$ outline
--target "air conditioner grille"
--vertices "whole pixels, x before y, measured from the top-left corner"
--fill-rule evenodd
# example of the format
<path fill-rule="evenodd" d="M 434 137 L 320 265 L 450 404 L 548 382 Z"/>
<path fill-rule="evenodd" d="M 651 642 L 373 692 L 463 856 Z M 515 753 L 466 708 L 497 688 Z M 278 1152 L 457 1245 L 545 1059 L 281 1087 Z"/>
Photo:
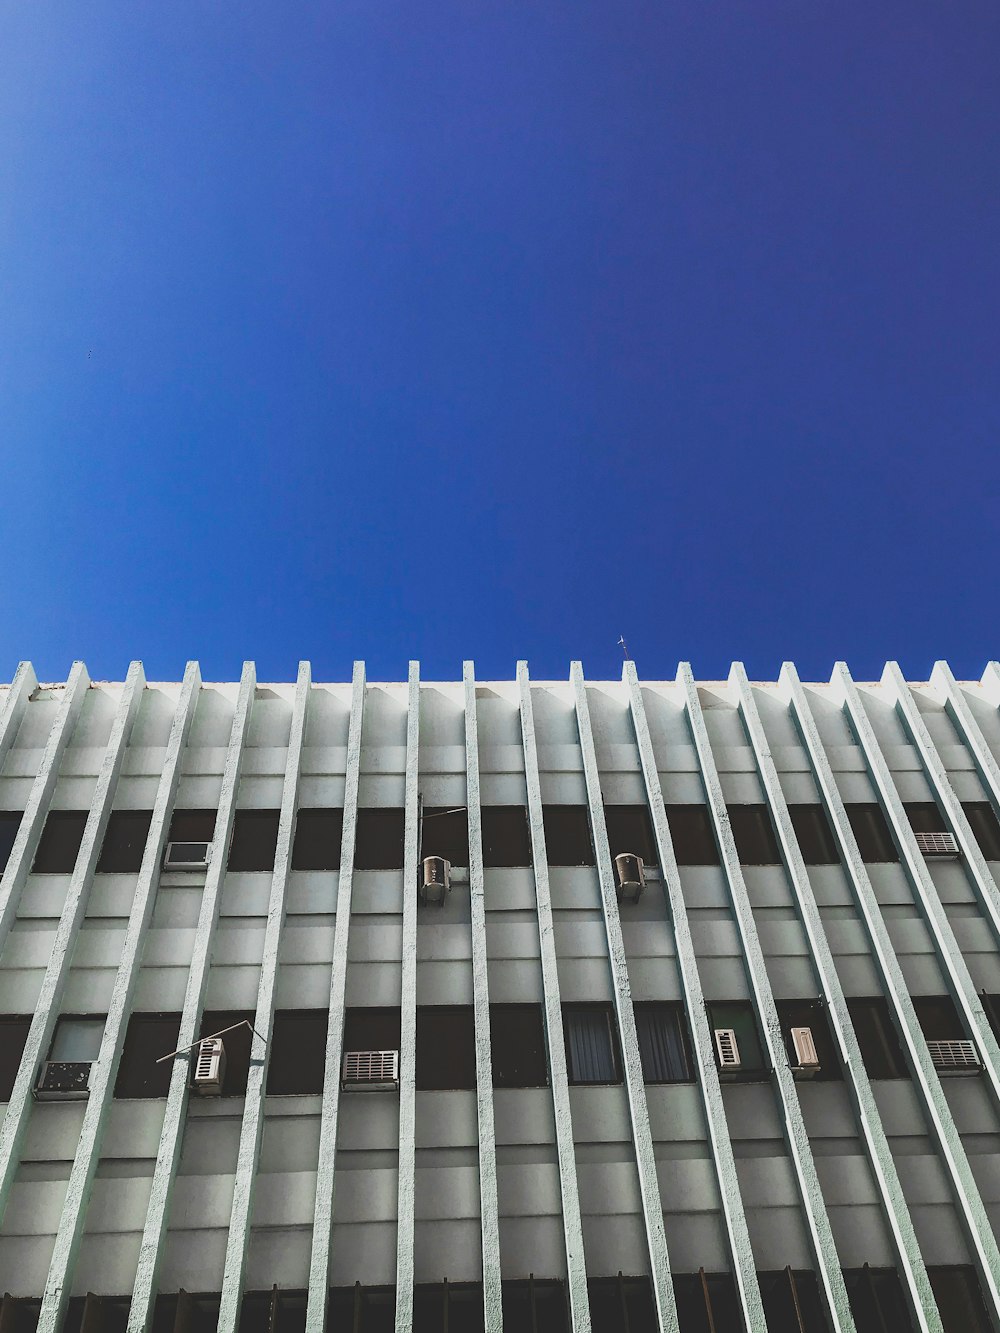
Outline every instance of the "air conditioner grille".
<path fill-rule="evenodd" d="M 932 1040 L 927 1043 L 935 1069 L 944 1072 L 971 1070 L 979 1070 L 980 1062 L 975 1044 L 968 1040 Z"/>
<path fill-rule="evenodd" d="M 796 1026 L 791 1028 L 791 1035 L 799 1069 L 818 1069 L 820 1063 L 812 1031 L 808 1026 Z"/>
<path fill-rule="evenodd" d="M 347 1087 L 394 1087 L 398 1085 L 398 1066 L 399 1054 L 397 1050 L 388 1051 L 347 1051 L 344 1055 L 342 1075 L 342 1086 Z"/>
<path fill-rule="evenodd" d="M 201 869 L 207 867 L 210 858 L 212 847 L 212 842 L 172 842 L 167 844 L 163 864 L 165 869 Z"/>
<path fill-rule="evenodd" d="M 740 1058 L 735 1030 L 731 1029 L 715 1029 L 715 1038 L 721 1068 L 734 1068 L 740 1066 Z"/>
<path fill-rule="evenodd" d="M 915 836 L 918 848 L 927 857 L 954 857 L 958 855 L 958 848 L 954 836 L 949 832 L 917 832 Z"/>

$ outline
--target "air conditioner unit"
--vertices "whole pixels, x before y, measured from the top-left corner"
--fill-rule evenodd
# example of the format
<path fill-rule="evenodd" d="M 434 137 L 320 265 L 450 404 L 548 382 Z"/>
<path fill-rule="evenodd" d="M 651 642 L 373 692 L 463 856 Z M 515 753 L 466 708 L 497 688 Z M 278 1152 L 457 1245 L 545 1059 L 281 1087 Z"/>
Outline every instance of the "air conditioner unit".
<path fill-rule="evenodd" d="M 226 1058 L 224 1044 L 221 1036 L 202 1039 L 198 1045 L 193 1077 L 193 1088 L 196 1093 L 203 1096 L 221 1096 L 226 1068 Z"/>
<path fill-rule="evenodd" d="M 811 1029 L 807 1026 L 800 1026 L 789 1029 L 796 1058 L 795 1072 L 805 1076 L 810 1076 L 819 1072 L 821 1067 L 815 1043 Z"/>
<path fill-rule="evenodd" d="M 645 870 L 642 858 L 632 853 L 621 853 L 615 857 L 619 901 L 636 902 L 643 892 L 645 885 Z"/>
<path fill-rule="evenodd" d="M 450 887 L 451 871 L 451 863 L 443 858 L 429 855 L 422 862 L 422 879 L 420 893 L 421 901 L 425 904 L 443 905 Z"/>
<path fill-rule="evenodd" d="M 42 1066 L 34 1092 L 35 1098 L 39 1100 L 81 1100 L 89 1097 L 89 1079 L 92 1066 L 91 1062 L 46 1061 Z"/>
<path fill-rule="evenodd" d="M 935 1069 L 941 1073 L 975 1073 L 980 1070 L 981 1064 L 975 1044 L 968 1040 L 929 1040 L 927 1044 Z"/>
<path fill-rule="evenodd" d="M 958 857 L 959 850 L 954 837 L 950 832 L 917 832 L 915 836 L 918 848 L 926 858 L 954 859 Z"/>
<path fill-rule="evenodd" d="M 741 1066 L 741 1060 L 735 1030 L 731 1029 L 714 1029 L 714 1036 L 721 1070 L 738 1070 Z"/>
<path fill-rule="evenodd" d="M 162 867 L 166 870 L 174 870 L 189 871 L 206 869 L 209 863 L 213 844 L 209 842 L 172 842 L 167 844 Z"/>
<path fill-rule="evenodd" d="M 343 1058 L 341 1086 L 345 1090 L 368 1091 L 390 1089 L 397 1089 L 399 1084 L 399 1051 L 346 1051 Z"/>

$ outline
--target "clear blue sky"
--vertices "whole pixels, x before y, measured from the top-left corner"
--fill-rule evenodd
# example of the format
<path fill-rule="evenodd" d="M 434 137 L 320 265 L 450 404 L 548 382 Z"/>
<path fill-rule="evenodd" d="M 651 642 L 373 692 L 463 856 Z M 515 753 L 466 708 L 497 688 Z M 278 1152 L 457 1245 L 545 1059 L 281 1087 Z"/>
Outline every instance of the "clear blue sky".
<path fill-rule="evenodd" d="M 416 656 L 427 678 L 454 678 L 469 656 L 482 676 L 509 677 L 522 656 L 538 677 L 563 677 L 578 656 L 591 676 L 619 675 L 622 631 L 643 675 L 671 676 L 680 657 L 711 678 L 739 656 L 753 675 L 771 678 L 787 656 L 821 680 L 840 656 L 868 677 L 891 655 L 919 678 L 939 655 L 970 676 L 1000 652 L 996 590 L 1000 480 L 1000 12 L 994 0 L 724 0 L 570 0 L 238 0 L 8 0 L 0 39 L 0 418 L 3 677 L 29 656 L 44 679 L 62 678 L 76 656 L 97 676 L 118 678 L 140 656 L 151 678 L 178 678 L 187 657 L 199 657 L 207 679 L 234 678 L 245 655 L 266 679 L 291 679 L 298 658 L 311 657 L 317 678 L 342 679 L 361 655 L 372 679 L 399 679 Z"/>

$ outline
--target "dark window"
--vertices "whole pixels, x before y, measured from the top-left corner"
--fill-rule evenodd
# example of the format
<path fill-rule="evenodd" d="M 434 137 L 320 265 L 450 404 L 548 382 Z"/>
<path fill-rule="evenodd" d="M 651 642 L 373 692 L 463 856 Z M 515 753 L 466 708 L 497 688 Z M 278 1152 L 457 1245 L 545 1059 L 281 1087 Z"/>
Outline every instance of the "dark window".
<path fill-rule="evenodd" d="M 18 1016 L 0 1017 L 0 1103 L 9 1101 L 20 1063 L 31 1022 L 31 1016 Z"/>
<path fill-rule="evenodd" d="M 414 1300 L 412 1329 L 415 1333 L 482 1333 L 484 1322 L 483 1290 L 481 1284 L 443 1282 L 417 1285 L 414 1289 Z M 368 1324 L 361 1320 L 361 1333 L 367 1333 Z"/>
<path fill-rule="evenodd" d="M 468 833 L 468 810 L 449 807 L 423 809 L 421 857 L 436 856 L 446 859 L 453 865 L 465 867 L 469 865 Z"/>
<path fill-rule="evenodd" d="M 592 1278 L 587 1282 L 593 1333 L 620 1333 L 624 1329 L 630 1333 L 657 1333 L 658 1325 L 650 1282 L 647 1277 L 624 1277 L 620 1272 L 617 1278 Z"/>
<path fill-rule="evenodd" d="M 6 1292 L 0 1305 L 0 1317 L 4 1333 L 9 1329 L 11 1333 L 35 1333 L 40 1315 L 41 1298 L 15 1298 Z"/>
<path fill-rule="evenodd" d="M 210 1011 L 203 1015 L 199 1036 L 205 1037 L 217 1034 L 223 1029 L 233 1027 L 232 1031 L 225 1032 L 222 1037 L 226 1058 L 226 1064 L 222 1095 L 226 1097 L 243 1096 L 246 1091 L 253 1035 L 247 1023 L 252 1024 L 255 1016 L 252 1012 L 240 1011 Z M 191 1067 L 193 1072 L 195 1061 L 195 1052 L 192 1052 Z"/>
<path fill-rule="evenodd" d="M 227 868 L 234 871 L 273 871 L 280 814 L 279 810 L 242 810 L 236 811 Z"/>
<path fill-rule="evenodd" d="M 276 1012 L 273 1026 L 266 1089 L 269 1095 L 298 1095 L 323 1092 L 328 1021 L 328 1010 L 289 1010 Z"/>
<path fill-rule="evenodd" d="M 395 1293 L 393 1288 L 363 1287 L 358 1283 L 355 1287 L 330 1289 L 326 1328 L 337 1333 L 395 1333 Z"/>
<path fill-rule="evenodd" d="M 351 1007 L 346 1011 L 343 1050 L 358 1051 L 400 1050 L 400 1009 L 394 1008 L 370 1007 Z"/>
<path fill-rule="evenodd" d="M 789 1268 L 778 1272 L 758 1274 L 768 1333 L 829 1333 L 829 1327 L 815 1274 L 811 1271 L 793 1270 Z"/>
<path fill-rule="evenodd" d="M 614 1016 L 609 1004 L 574 1004 L 564 1006 L 563 1019 L 570 1084 L 612 1084 L 621 1082 L 621 1065 Z"/>
<path fill-rule="evenodd" d="M 848 999 L 847 1003 L 867 1073 L 871 1079 L 902 1078 L 908 1076 L 904 1055 L 885 999 L 881 997 Z"/>
<path fill-rule="evenodd" d="M 680 1330 L 684 1333 L 720 1333 L 724 1330 L 736 1330 L 744 1327 L 734 1281 L 730 1273 L 705 1273 L 702 1269 L 699 1273 L 673 1275 L 673 1282 L 678 1311 Z"/>
<path fill-rule="evenodd" d="M 176 1050 L 181 1016 L 177 1014 L 151 1013 L 134 1013 L 129 1021 L 113 1095 L 120 1099 L 159 1098 L 167 1095 L 174 1065 L 174 1060 L 156 1061 Z"/>
<path fill-rule="evenodd" d="M 912 802 L 904 803 L 904 807 L 913 831 L 919 833 L 926 833 L 949 832 L 948 828 L 935 801 L 927 802 Z"/>
<path fill-rule="evenodd" d="M 925 1039 L 929 1041 L 940 1041 L 961 1040 L 965 1038 L 965 1029 L 951 996 L 933 996 L 931 997 L 913 997 L 913 1005 Z"/>
<path fill-rule="evenodd" d="M 23 812 L 19 811 L 10 812 L 6 811 L 0 811 L 0 875 L 6 868 L 21 821 Z"/>
<path fill-rule="evenodd" d="M 90 1293 L 86 1296 L 70 1298 L 61 1333 L 116 1333 L 126 1333 L 131 1298 L 100 1296 Z"/>
<path fill-rule="evenodd" d="M 358 810 L 357 817 L 354 868 L 368 870 L 399 869 L 403 868 L 404 850 L 404 811 L 400 808 L 364 808 Z"/>
<path fill-rule="evenodd" d="M 107 1017 L 92 1015 L 63 1015 L 57 1020 L 48 1056 L 49 1061 L 73 1063 L 92 1063 L 98 1059 Z"/>
<path fill-rule="evenodd" d="M 504 1280 L 502 1285 L 503 1327 L 506 1333 L 557 1333 L 569 1333 L 569 1324 L 566 1293 L 562 1282 L 553 1280 Z"/>
<path fill-rule="evenodd" d="M 548 1081 L 545 1037 L 541 1009 L 537 1004 L 499 1004 L 490 1006 L 491 1050 L 493 1083 L 495 1087 L 545 1087 Z"/>
<path fill-rule="evenodd" d="M 72 873 L 74 868 L 88 817 L 86 811 L 49 811 L 34 859 L 33 870 L 37 873 Z"/>
<path fill-rule="evenodd" d="M 587 806 L 565 805 L 548 805 L 543 807 L 543 818 L 548 864 L 555 866 L 587 866 L 595 864 Z"/>
<path fill-rule="evenodd" d="M 1000 861 L 1000 822 L 990 802 L 963 802 L 962 807 L 983 855 L 988 860 Z"/>
<path fill-rule="evenodd" d="M 981 997 L 986 1015 L 996 1037 L 1000 1042 L 1000 995 L 982 992 Z"/>
<path fill-rule="evenodd" d="M 702 804 L 678 804 L 665 806 L 675 855 L 678 865 L 716 865 L 720 864 L 717 845 L 711 820 L 707 807 Z"/>
<path fill-rule="evenodd" d="M 193 1294 L 182 1290 L 178 1293 L 162 1294 L 157 1297 L 152 1325 L 152 1333 L 214 1333 L 217 1328 L 220 1308 L 220 1296 L 216 1294 Z"/>
<path fill-rule="evenodd" d="M 172 816 L 168 838 L 168 842 L 211 842 L 214 837 L 216 818 L 216 810 L 175 810 Z"/>
<path fill-rule="evenodd" d="M 416 1087 L 420 1090 L 471 1089 L 476 1088 L 475 1036 L 472 1006 L 417 1006 Z"/>
<path fill-rule="evenodd" d="M 708 1005 L 710 1023 L 714 1031 L 731 1028 L 735 1033 L 740 1064 L 729 1072 L 736 1077 L 759 1076 L 768 1068 L 764 1055 L 752 1006 L 744 1001 L 712 1002 Z M 716 1044 L 715 1057 L 719 1061 L 718 1048 Z"/>
<path fill-rule="evenodd" d="M 336 808 L 322 809 L 300 809 L 297 813 L 291 863 L 292 870 L 313 871 L 339 871 L 340 865 L 343 819 L 343 810 Z"/>
<path fill-rule="evenodd" d="M 897 849 L 880 806 L 875 803 L 849 803 L 845 808 L 863 860 L 867 862 L 896 862 L 899 858 Z"/>
<path fill-rule="evenodd" d="M 271 1290 L 259 1292 L 244 1293 L 237 1333 L 305 1333 L 306 1293 L 302 1291 L 289 1291 L 275 1286 Z"/>
<path fill-rule="evenodd" d="M 781 859 L 776 836 L 767 806 L 762 804 L 735 804 L 727 806 L 732 831 L 741 864 L 750 865 L 780 864 Z"/>
<path fill-rule="evenodd" d="M 944 1333 L 992 1333 L 992 1325 L 987 1313 L 975 1271 L 970 1267 L 928 1267 L 928 1274 L 941 1317 Z"/>
<path fill-rule="evenodd" d="M 788 807 L 791 820 L 804 861 L 808 865 L 836 864 L 840 860 L 835 838 L 823 807 L 818 804 L 793 804 Z"/>
<path fill-rule="evenodd" d="M 830 1030 L 825 1007 L 821 1001 L 797 1000 L 779 1001 L 777 1007 L 789 1063 L 794 1069 L 799 1063 L 792 1038 L 791 1028 L 809 1027 L 820 1065 L 819 1071 L 809 1076 L 821 1080 L 839 1079 L 843 1076 Z"/>
<path fill-rule="evenodd" d="M 612 858 L 625 851 L 640 856 L 647 865 L 656 865 L 659 859 L 648 809 L 643 805 L 614 805 L 604 807 L 610 850 Z"/>
<path fill-rule="evenodd" d="M 152 816 L 152 811 L 115 811 L 110 816 L 97 867 L 97 873 L 136 873 L 140 870 Z"/>
<path fill-rule="evenodd" d="M 913 1325 L 898 1274 L 895 1269 L 875 1269 L 865 1265 L 863 1269 L 844 1270 L 844 1276 L 852 1312 L 858 1333 L 912 1333 Z"/>
<path fill-rule="evenodd" d="M 687 1032 L 682 1006 L 675 1003 L 637 1003 L 634 1009 L 644 1081 L 649 1084 L 687 1082 L 693 1079 Z"/>
<path fill-rule="evenodd" d="M 532 864 L 531 847 L 526 810 L 522 805 L 505 806 L 482 806 L 481 814 L 484 865 L 488 867 L 505 867 L 528 866 Z"/>

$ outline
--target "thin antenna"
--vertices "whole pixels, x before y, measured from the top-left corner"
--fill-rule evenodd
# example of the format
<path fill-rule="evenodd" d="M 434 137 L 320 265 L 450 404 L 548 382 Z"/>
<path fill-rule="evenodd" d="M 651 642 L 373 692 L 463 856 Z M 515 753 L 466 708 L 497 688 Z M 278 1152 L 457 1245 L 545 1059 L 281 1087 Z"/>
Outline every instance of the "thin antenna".
<path fill-rule="evenodd" d="M 631 660 L 627 645 L 624 636 L 621 636 L 618 641 L 618 645 L 622 647 L 625 661 Z"/>

